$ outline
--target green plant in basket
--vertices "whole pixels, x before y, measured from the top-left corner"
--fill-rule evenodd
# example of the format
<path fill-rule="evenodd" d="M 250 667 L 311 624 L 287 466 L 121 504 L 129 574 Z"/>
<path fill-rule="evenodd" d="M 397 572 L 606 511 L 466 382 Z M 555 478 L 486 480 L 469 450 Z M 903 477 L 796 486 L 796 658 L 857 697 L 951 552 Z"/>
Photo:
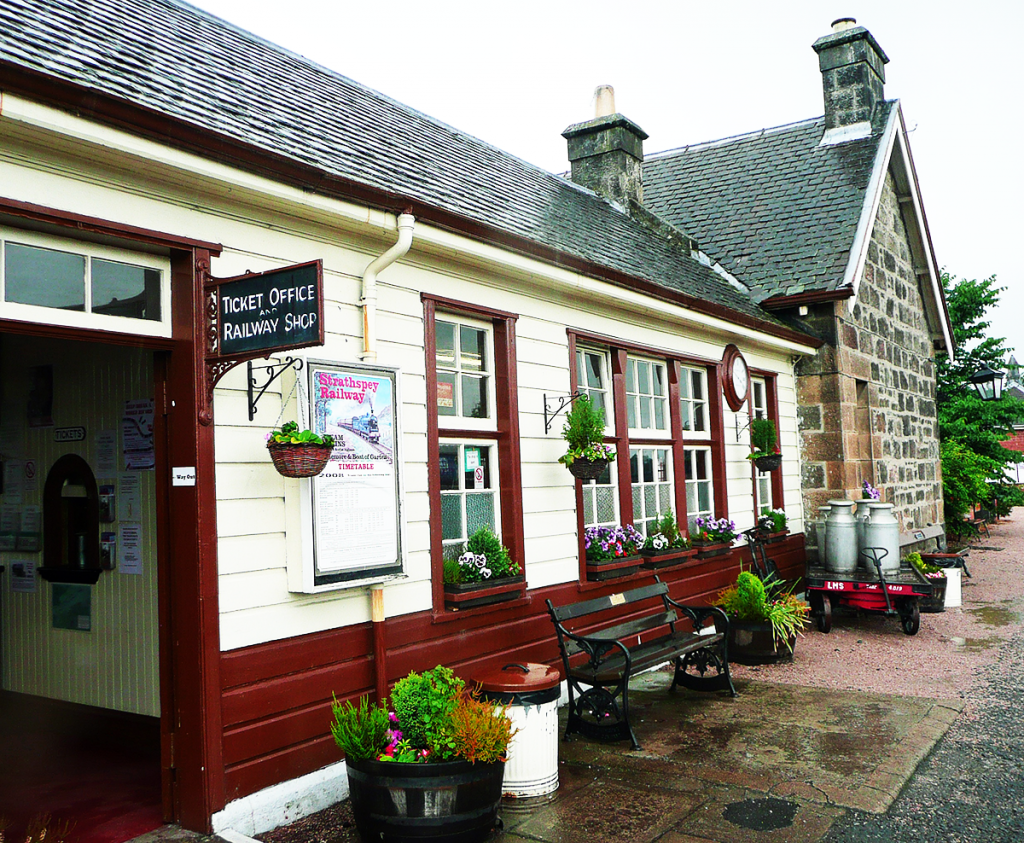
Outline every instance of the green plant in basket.
<path fill-rule="evenodd" d="M 331 446 L 335 444 L 334 437 L 328 434 L 318 434 L 308 429 L 300 431 L 296 422 L 289 421 L 267 434 L 266 440 L 268 444 L 285 445 L 312 445 Z"/>
<path fill-rule="evenodd" d="M 777 430 L 773 420 L 762 418 L 756 418 L 751 421 L 751 443 L 752 451 L 746 458 L 753 460 L 781 453 L 777 441 Z"/>
<path fill-rule="evenodd" d="M 780 509 L 774 509 L 764 512 L 758 519 L 757 526 L 761 532 L 768 533 L 776 533 L 781 532 L 787 529 L 788 518 L 784 510 Z"/>
<path fill-rule="evenodd" d="M 566 421 L 562 432 L 568 446 L 566 454 L 559 458 L 559 462 L 569 466 L 578 459 L 595 460 L 614 460 L 616 452 L 613 447 L 603 443 L 605 424 L 604 411 L 593 406 L 588 396 L 584 395 L 576 399 L 566 417 Z"/>
<path fill-rule="evenodd" d="M 331 732 L 337 745 L 350 759 L 389 761 L 400 763 L 426 763 L 449 760 L 462 760 L 485 763 L 505 760 L 509 743 L 515 734 L 505 705 L 484 700 L 466 691 L 465 682 L 446 667 L 440 665 L 422 673 L 411 672 L 396 683 L 391 695 L 391 710 L 384 704 L 371 705 L 365 696 L 355 704 L 334 702 Z"/>
<path fill-rule="evenodd" d="M 691 540 L 680 531 L 678 523 L 670 509 L 661 516 L 650 531 L 643 544 L 643 549 L 650 550 L 689 549 Z"/>
<path fill-rule="evenodd" d="M 923 576 L 929 579 L 945 579 L 946 575 L 944 568 L 924 561 L 920 553 L 915 551 L 907 555 L 905 560 Z"/>
<path fill-rule="evenodd" d="M 751 572 L 743 571 L 738 575 L 737 582 L 722 591 L 712 603 L 740 622 L 770 622 L 776 647 L 782 642 L 789 650 L 789 641 L 793 636 L 801 633 L 808 620 L 809 605 L 792 594 L 792 586 L 788 586 L 772 576 L 763 582 Z"/>

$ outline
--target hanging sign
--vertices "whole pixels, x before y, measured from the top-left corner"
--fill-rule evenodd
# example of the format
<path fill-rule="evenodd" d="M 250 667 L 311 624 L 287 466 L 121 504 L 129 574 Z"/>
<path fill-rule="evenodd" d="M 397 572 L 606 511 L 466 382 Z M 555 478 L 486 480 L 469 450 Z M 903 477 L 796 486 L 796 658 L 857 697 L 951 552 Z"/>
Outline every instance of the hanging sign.
<path fill-rule="evenodd" d="M 216 282 L 218 347 L 216 355 L 222 357 L 260 351 L 269 352 L 324 344 L 322 260 L 259 273 L 252 273 Z"/>

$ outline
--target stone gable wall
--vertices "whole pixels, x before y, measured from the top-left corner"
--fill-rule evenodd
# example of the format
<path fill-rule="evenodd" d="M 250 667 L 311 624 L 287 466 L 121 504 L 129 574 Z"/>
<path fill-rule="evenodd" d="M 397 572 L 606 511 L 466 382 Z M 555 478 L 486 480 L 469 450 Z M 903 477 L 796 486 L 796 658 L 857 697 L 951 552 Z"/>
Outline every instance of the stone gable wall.
<path fill-rule="evenodd" d="M 882 500 L 895 504 L 895 513 L 905 531 L 943 522 L 935 393 L 935 361 L 919 285 L 914 273 L 910 248 L 891 174 L 887 178 L 871 239 L 865 269 L 855 298 L 817 307 L 806 321 L 831 343 L 798 365 L 798 396 L 803 464 L 804 509 L 813 520 L 819 507 L 832 498 L 859 498 L 861 485 L 866 479 L 882 490 Z"/>

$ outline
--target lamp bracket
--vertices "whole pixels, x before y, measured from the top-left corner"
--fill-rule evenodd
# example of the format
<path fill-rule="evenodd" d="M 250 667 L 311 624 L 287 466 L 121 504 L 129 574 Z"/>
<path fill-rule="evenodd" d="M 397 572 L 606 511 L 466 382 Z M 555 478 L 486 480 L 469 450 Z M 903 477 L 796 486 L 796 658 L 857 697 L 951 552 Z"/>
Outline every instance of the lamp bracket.
<path fill-rule="evenodd" d="M 546 394 L 543 394 L 545 436 L 549 433 L 555 418 L 568 407 L 577 399 L 583 396 L 583 392 L 577 390 L 567 396 L 555 396 L 549 401 Z"/>
<path fill-rule="evenodd" d="M 272 383 L 287 370 L 292 367 L 298 373 L 303 367 L 303 360 L 287 356 L 283 362 L 273 362 L 254 366 L 251 360 L 247 362 L 248 406 L 250 422 L 254 419 L 258 402 Z M 261 386 L 253 375 L 255 370 L 265 370 L 267 379 Z M 258 387 L 258 392 L 253 393 Z"/>
<path fill-rule="evenodd" d="M 735 417 L 736 437 L 736 442 L 738 443 L 742 441 L 741 434 L 745 431 L 750 429 L 751 425 L 751 420 L 748 416 L 746 423 L 741 426 L 740 421 L 740 415 L 736 413 Z"/>

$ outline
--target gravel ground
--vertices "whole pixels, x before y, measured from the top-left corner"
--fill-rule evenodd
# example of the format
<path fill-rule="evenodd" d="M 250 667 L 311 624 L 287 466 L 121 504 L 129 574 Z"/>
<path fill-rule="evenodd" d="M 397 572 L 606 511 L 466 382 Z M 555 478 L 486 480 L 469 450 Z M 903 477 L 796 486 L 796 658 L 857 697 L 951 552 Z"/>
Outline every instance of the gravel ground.
<path fill-rule="evenodd" d="M 911 666 L 900 667 L 899 680 L 889 688 L 900 693 L 955 693 L 965 697 L 969 706 L 919 768 L 887 814 L 879 816 L 851 811 L 838 820 L 825 840 L 829 843 L 877 843 L 906 840 L 939 841 L 946 843 L 1015 843 L 1024 839 L 1024 731 L 1020 726 L 1020 713 L 1024 705 L 1024 643 L 1020 620 L 1024 607 L 1020 562 L 1024 548 L 1024 512 L 1016 510 L 1015 519 L 996 526 L 982 545 L 1002 550 L 973 550 L 968 562 L 974 576 L 964 591 L 965 611 L 922 616 L 922 630 L 917 636 L 925 645 Z M 844 664 L 844 674 L 855 673 L 859 681 L 879 682 L 866 665 Z M 958 645 L 953 638 L 967 639 L 967 645 Z"/>

